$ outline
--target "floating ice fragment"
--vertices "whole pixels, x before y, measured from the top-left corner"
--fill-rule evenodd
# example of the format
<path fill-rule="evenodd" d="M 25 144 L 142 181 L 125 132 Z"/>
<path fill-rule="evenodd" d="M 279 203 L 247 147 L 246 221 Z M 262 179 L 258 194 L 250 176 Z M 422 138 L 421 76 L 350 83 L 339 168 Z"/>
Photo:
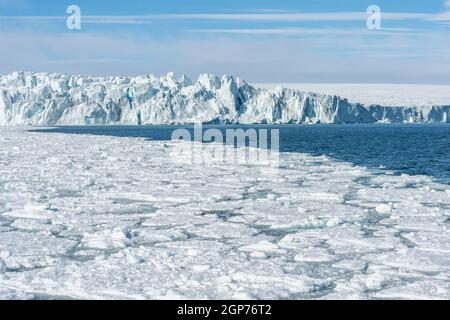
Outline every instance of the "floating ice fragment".
<path fill-rule="evenodd" d="M 307 249 L 303 249 L 298 253 L 295 255 L 294 260 L 298 262 L 327 262 L 332 260 L 333 259 L 326 249 L 318 248 L 309 248 Z"/>
<path fill-rule="evenodd" d="M 381 204 L 375 207 L 375 209 L 378 213 L 385 214 L 390 213 L 392 210 L 392 203 L 388 204 Z"/>
<path fill-rule="evenodd" d="M 82 241 L 86 247 L 98 249 L 124 248 L 131 244 L 133 240 L 132 238 L 132 234 L 129 230 L 121 228 L 115 228 L 111 230 L 104 230 L 94 233 L 85 233 Z"/>

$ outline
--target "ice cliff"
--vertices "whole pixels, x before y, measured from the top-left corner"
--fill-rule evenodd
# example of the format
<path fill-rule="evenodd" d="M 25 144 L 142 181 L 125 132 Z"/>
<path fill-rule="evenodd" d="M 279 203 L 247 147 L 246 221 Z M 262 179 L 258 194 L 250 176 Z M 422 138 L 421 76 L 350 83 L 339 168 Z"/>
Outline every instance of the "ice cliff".
<path fill-rule="evenodd" d="M 62 74 L 17 72 L 7 75 L 0 75 L 0 125 L 74 125 L 97 124 L 181 124 L 204 123 L 360 123 L 385 122 L 389 123 L 432 122 L 450 122 L 450 104 L 445 106 L 419 107 L 394 107 L 374 105 L 369 106 L 349 103 L 346 98 L 305 92 L 283 88 L 277 88 L 272 90 L 255 88 L 245 82 L 228 75 L 219 78 L 213 75 L 202 74 L 195 83 L 185 76 L 176 79 L 173 72 L 159 78 L 150 75 L 133 77 L 107 77 L 69 76 Z"/>

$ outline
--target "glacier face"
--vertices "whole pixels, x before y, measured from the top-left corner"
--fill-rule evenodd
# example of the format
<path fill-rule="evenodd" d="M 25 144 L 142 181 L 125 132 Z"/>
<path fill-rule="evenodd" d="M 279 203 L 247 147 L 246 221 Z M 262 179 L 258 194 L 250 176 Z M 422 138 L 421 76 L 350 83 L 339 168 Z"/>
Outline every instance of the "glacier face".
<path fill-rule="evenodd" d="M 0 75 L 0 125 L 77 125 L 100 124 L 182 124 L 205 123 L 240 123 L 244 124 L 263 123 L 275 124 L 298 123 L 372 123 L 376 122 L 397 123 L 430 122 L 450 122 L 450 106 L 416 107 L 393 107 L 376 105 L 366 106 L 359 104 L 349 103 L 345 98 L 284 88 L 266 89 L 252 87 L 244 81 L 225 75 L 221 78 L 207 74 L 201 74 L 197 81 L 193 82 L 186 76 L 176 79 L 173 72 L 159 78 L 150 75 L 133 77 L 105 77 L 71 76 L 60 74 L 21 72 L 15 72 L 8 75 Z"/>

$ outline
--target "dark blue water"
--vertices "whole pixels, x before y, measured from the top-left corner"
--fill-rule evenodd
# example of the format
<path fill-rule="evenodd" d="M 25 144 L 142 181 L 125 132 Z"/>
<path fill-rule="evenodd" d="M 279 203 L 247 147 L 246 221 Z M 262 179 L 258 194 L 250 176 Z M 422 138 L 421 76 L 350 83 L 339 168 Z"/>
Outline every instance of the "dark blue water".
<path fill-rule="evenodd" d="M 205 125 L 202 129 L 217 128 L 224 132 L 227 128 L 260 129 L 279 129 L 281 152 L 301 152 L 316 155 L 326 155 L 337 160 L 345 161 L 371 168 L 393 170 L 396 174 L 429 175 L 445 183 L 450 183 L 450 124 L 419 124 L 413 125 L 405 124 L 393 125 L 359 124 L 355 125 L 254 125 L 247 126 L 237 125 L 222 126 L 218 125 Z M 48 132 L 74 134 L 87 134 L 126 137 L 141 137 L 153 140 L 170 140 L 173 130 L 177 128 L 185 128 L 193 132 L 193 126 L 65 126 L 61 127 L 32 130 L 38 132 Z"/>

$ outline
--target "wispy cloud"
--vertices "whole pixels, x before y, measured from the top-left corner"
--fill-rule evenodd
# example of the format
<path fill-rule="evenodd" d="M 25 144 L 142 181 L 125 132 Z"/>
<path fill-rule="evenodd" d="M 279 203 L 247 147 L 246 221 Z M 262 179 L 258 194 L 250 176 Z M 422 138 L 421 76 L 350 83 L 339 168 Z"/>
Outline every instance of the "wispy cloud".
<path fill-rule="evenodd" d="M 199 33 L 210 33 L 231 34 L 254 35 L 362 35 L 366 36 L 371 35 L 404 34 L 410 34 L 412 33 L 417 34 L 417 30 L 409 28 L 384 28 L 380 30 L 369 30 L 366 28 L 257 28 L 251 29 L 239 28 L 237 29 L 192 29 L 188 32 Z"/>
<path fill-rule="evenodd" d="M 321 13 L 235 13 L 213 14 L 198 13 L 180 14 L 131 15 L 127 16 L 111 15 L 82 15 L 83 23 L 108 24 L 143 24 L 158 20 L 209 20 L 232 21 L 269 21 L 273 22 L 278 21 L 362 21 L 367 19 L 367 12 L 323 12 Z M 436 15 L 425 13 L 399 12 L 382 12 L 382 19 L 387 20 L 410 20 L 431 19 Z M 0 16 L 3 21 L 41 21 L 46 20 L 50 21 L 66 19 L 66 16 Z"/>
<path fill-rule="evenodd" d="M 207 20 L 227 20 L 250 21 L 355 21 L 367 19 L 367 12 L 315 12 L 313 13 L 257 13 L 215 14 L 182 14 L 162 15 L 162 18 L 190 19 Z M 386 12 L 382 13 L 383 19 L 392 20 L 422 19 L 431 16 L 425 13 L 395 12 Z"/>
<path fill-rule="evenodd" d="M 396 23 L 382 23 L 382 30 L 368 30 L 365 23 L 368 16 L 366 12 L 292 12 L 256 10 L 246 13 L 200 13 L 116 15 L 84 15 L 82 10 L 83 29 L 79 32 L 70 32 L 65 29 L 66 14 L 49 16 L 43 11 L 44 16 L 0 16 L 0 73 L 18 70 L 30 70 L 104 75 L 117 74 L 123 75 L 147 73 L 163 74 L 172 71 L 194 75 L 202 72 L 223 73 L 232 73 L 243 78 L 260 81 L 327 81 L 331 82 L 352 81 L 385 81 L 406 82 L 413 81 L 450 83 L 450 45 L 447 28 L 429 28 L 436 22 L 445 24 L 450 22 L 450 16 L 446 13 L 381 12 L 382 21 L 396 21 Z M 146 28 L 146 24 L 153 24 L 152 28 Z M 130 25 L 142 25 L 141 29 Z M 124 25 L 119 28 L 112 25 Z"/>
<path fill-rule="evenodd" d="M 436 14 L 428 18 L 427 20 L 432 21 L 439 22 L 443 22 L 450 21 L 450 11 L 446 11 L 448 12 L 444 12 Z"/>
<path fill-rule="evenodd" d="M 369 37 L 338 37 L 332 34 L 318 37 L 313 36 L 306 42 L 286 37 L 250 37 L 245 41 L 232 37 L 187 35 L 176 39 L 161 40 L 142 34 L 132 36 L 126 33 L 118 33 L 106 35 L 99 33 L 69 33 L 59 34 L 19 32 L 0 32 L 0 43 L 8 44 L 0 47 L 0 69 L 2 73 L 18 70 L 26 70 L 101 75 L 124 75 L 148 73 L 162 74 L 172 71 L 194 75 L 204 72 L 209 72 L 218 74 L 231 73 L 251 81 L 327 81 L 331 82 L 352 81 L 368 82 L 373 81 L 381 81 L 407 82 L 417 78 L 424 82 L 449 82 L 448 75 L 450 71 L 449 45 L 444 41 L 444 36 L 431 34 L 420 37 L 406 37 L 400 34 L 384 39 Z M 431 56 L 437 50 L 442 50 L 442 54 Z"/>
<path fill-rule="evenodd" d="M 430 21 L 441 22 L 446 22 L 450 21 L 450 11 L 447 10 L 450 9 L 450 0 L 444 0 L 443 6 L 445 7 L 447 11 L 442 12 L 434 14 L 426 19 L 426 20 Z"/>

